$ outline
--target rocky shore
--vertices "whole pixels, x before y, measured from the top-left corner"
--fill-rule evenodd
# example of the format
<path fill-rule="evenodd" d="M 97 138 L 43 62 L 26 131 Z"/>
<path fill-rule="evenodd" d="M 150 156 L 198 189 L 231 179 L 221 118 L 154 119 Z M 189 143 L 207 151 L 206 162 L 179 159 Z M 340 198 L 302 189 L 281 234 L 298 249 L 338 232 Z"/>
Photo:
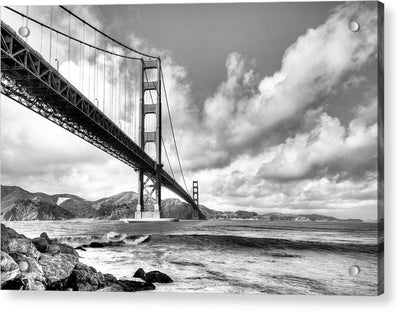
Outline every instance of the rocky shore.
<path fill-rule="evenodd" d="M 78 252 L 72 247 L 65 244 L 58 243 L 54 240 L 50 239 L 46 233 L 42 233 L 38 238 L 30 239 L 19 233 L 1 223 L 1 289 L 30 290 L 58 290 L 81 291 L 97 291 L 132 292 L 144 290 L 153 290 L 157 287 L 153 283 L 164 281 L 151 280 L 151 282 L 147 281 L 144 274 L 140 275 L 144 281 L 128 280 L 121 280 L 110 274 L 105 274 L 79 261 L 80 258 Z"/>

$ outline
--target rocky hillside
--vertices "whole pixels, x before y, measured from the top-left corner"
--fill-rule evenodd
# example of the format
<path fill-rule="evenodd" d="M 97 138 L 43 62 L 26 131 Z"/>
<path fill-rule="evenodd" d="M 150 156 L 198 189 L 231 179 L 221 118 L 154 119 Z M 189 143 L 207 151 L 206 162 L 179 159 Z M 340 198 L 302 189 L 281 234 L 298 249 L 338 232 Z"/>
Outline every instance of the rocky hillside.
<path fill-rule="evenodd" d="M 138 200 L 136 192 L 122 192 L 118 194 L 93 201 L 89 201 L 72 194 L 60 194 L 50 195 L 43 193 L 31 193 L 17 186 L 1 186 L 1 219 L 6 220 L 59 220 L 77 218 L 117 219 L 128 218 L 134 218 Z M 339 221 L 356 222 L 362 222 L 362 220 L 356 219 L 343 220 L 328 216 L 313 214 L 294 214 L 274 213 L 258 214 L 254 212 L 239 210 L 235 212 L 229 211 L 216 211 L 201 205 L 199 219 L 245 219 L 275 221 L 308 221 L 331 222 Z M 166 199 L 162 201 L 161 213 L 162 217 L 167 218 L 192 219 L 192 209 L 190 205 L 177 199 Z"/>
<path fill-rule="evenodd" d="M 75 218 L 88 218 L 111 219 L 134 218 L 138 200 L 136 192 L 122 192 L 118 194 L 93 201 L 89 201 L 72 194 L 60 194 L 50 195 L 43 193 L 31 193 L 17 186 L 2 186 L 1 201 L 1 219 L 6 220 L 55 220 Z M 162 217 L 169 218 L 192 219 L 192 209 L 190 205 L 177 199 L 166 199 L 162 201 Z M 204 215 L 200 212 L 200 218 L 205 219 Z M 203 206 L 207 211 L 208 209 Z"/>
<path fill-rule="evenodd" d="M 1 211 L 2 219 L 9 221 L 19 221 L 42 220 L 62 220 L 74 218 L 74 215 L 68 211 L 58 206 L 41 200 L 37 198 L 32 200 L 26 199 L 22 199 L 15 202 L 13 206 L 8 208 Z"/>

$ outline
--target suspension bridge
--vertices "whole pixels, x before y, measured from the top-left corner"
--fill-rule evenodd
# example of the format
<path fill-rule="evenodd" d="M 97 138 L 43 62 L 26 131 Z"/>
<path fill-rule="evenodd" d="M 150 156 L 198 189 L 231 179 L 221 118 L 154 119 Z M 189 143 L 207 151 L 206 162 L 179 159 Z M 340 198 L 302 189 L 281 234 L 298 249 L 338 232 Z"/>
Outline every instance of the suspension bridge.
<path fill-rule="evenodd" d="M 191 196 L 187 186 L 179 154 L 164 77 L 161 58 L 137 50 L 111 37 L 64 6 L 34 7 L 16 8 L 5 6 L 2 11 L 1 32 L 1 93 L 79 137 L 135 169 L 138 174 L 138 204 L 136 209 L 135 218 L 162 218 L 161 203 L 161 187 L 166 187 L 192 206 L 193 218 L 198 218 L 199 212 L 198 182 L 193 180 L 193 191 Z M 174 152 L 177 165 L 172 167 L 169 152 Z M 168 135 L 171 143 L 167 144 L 165 139 Z M 168 166 L 164 166 L 163 155 Z"/>

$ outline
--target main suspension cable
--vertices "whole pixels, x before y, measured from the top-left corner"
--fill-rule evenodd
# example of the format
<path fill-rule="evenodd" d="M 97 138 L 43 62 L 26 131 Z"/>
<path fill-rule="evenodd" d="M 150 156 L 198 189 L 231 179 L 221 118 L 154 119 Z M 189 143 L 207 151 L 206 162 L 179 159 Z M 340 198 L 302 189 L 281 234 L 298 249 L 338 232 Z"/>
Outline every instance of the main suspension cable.
<path fill-rule="evenodd" d="M 183 180 L 187 193 L 189 193 L 185 178 L 183 171 L 181 162 L 177 146 L 175 134 L 173 126 L 171 114 L 168 101 L 167 94 L 166 90 L 164 77 L 162 69 L 162 67 L 160 67 L 162 81 L 163 87 L 164 92 L 167 106 L 168 114 L 171 127 L 174 144 L 176 152 L 180 170 Z"/>

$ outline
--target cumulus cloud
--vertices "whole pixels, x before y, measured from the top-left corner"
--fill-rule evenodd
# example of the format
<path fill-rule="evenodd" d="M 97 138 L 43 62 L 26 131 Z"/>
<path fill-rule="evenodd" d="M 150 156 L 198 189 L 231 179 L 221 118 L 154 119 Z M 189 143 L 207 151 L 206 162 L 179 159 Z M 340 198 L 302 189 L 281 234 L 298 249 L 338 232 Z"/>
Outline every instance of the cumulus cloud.
<path fill-rule="evenodd" d="M 355 177 L 362 177 L 367 171 L 376 171 L 377 123 L 367 127 L 361 120 L 357 119 L 353 120 L 347 129 L 341 125 L 339 119 L 331 117 L 325 113 L 322 113 L 316 127 L 311 132 L 298 134 L 294 137 L 289 138 L 282 144 L 272 147 L 267 153 L 273 155 L 271 160 L 263 164 L 258 171 L 258 176 L 266 179 L 281 180 L 303 179 L 308 177 L 323 176 L 328 174 Z"/>

